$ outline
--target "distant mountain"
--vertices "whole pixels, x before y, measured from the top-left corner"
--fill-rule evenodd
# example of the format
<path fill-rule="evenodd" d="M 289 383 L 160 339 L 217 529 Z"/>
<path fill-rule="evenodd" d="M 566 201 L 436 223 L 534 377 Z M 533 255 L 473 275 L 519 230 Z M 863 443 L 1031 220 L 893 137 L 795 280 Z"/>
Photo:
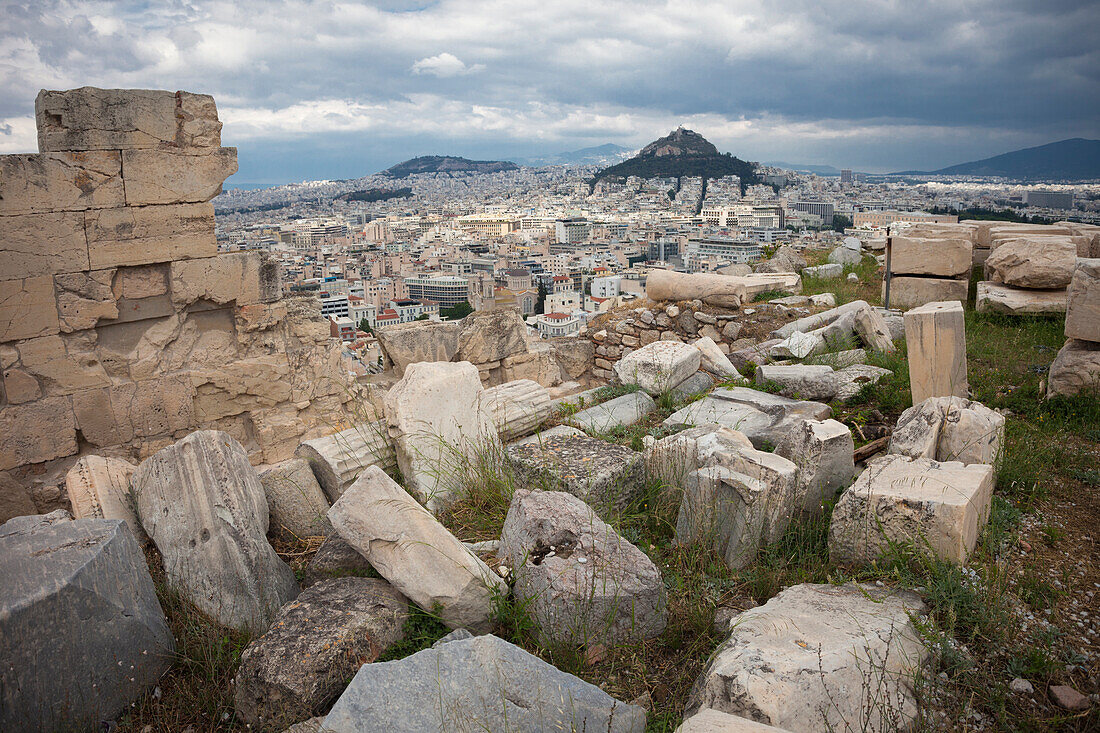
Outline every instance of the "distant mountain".
<path fill-rule="evenodd" d="M 791 171 L 812 173 L 821 176 L 839 176 L 842 171 L 832 166 L 826 165 L 793 164 L 780 161 L 768 161 L 765 165 Z"/>
<path fill-rule="evenodd" d="M 956 165 L 934 171 L 906 171 L 899 174 L 994 176 L 1018 180 L 1075 181 L 1100 179 L 1100 140 L 1074 138 L 1040 146 L 1023 149 L 976 161 Z"/>
<path fill-rule="evenodd" d="M 728 154 L 721 154 L 715 146 L 698 133 L 681 127 L 647 145 L 635 156 L 623 162 L 601 170 L 596 176 L 596 180 L 607 178 L 624 178 L 630 176 L 637 176 L 645 178 L 666 177 L 695 177 L 716 178 L 728 175 L 739 175 L 743 184 L 757 183 L 757 178 L 754 165 Z"/>
<path fill-rule="evenodd" d="M 454 156 L 421 156 L 397 164 L 381 172 L 380 175 L 384 175 L 394 178 L 400 178 L 419 173 L 448 172 L 468 172 L 489 173 L 519 169 L 517 165 L 509 161 L 476 161 Z"/>
<path fill-rule="evenodd" d="M 558 165 L 568 165 L 605 164 L 618 162 L 626 158 L 632 149 L 611 143 L 607 143 L 602 145 L 583 148 L 578 150 L 528 158 L 522 162 L 535 166 Z"/>

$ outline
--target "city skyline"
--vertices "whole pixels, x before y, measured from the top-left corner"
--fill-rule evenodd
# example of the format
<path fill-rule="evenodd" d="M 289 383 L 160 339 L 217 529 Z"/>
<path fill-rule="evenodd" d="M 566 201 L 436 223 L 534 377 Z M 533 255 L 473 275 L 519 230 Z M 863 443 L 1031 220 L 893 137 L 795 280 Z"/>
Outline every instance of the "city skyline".
<path fill-rule="evenodd" d="M 917 8 L 886 3 L 640 3 L 600 5 L 460 2 L 355 4 L 292 2 L 278 3 L 4 2 L 0 44 L 0 153 L 36 150 L 31 101 L 39 89 L 83 86 L 169 88 L 215 94 L 220 103 L 226 144 L 239 146 L 241 171 L 229 183 L 271 183 L 367 175 L 419 154 L 449 154 L 481 159 L 526 158 L 611 142 L 636 149 L 682 124 L 743 159 L 831 165 L 875 172 L 934 168 L 1072 137 L 1100 138 L 1100 55 L 1086 30 L 1100 22 L 1100 7 L 1085 3 L 968 3 L 963 7 L 929 3 Z"/>

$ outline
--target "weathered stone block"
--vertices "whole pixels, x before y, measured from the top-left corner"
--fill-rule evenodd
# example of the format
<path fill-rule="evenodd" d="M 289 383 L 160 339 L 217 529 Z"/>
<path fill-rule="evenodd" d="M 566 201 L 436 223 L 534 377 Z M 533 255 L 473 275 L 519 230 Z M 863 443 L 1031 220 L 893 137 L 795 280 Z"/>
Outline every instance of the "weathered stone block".
<path fill-rule="evenodd" d="M 790 731 L 836 730 L 847 726 L 875 732 L 910 728 L 916 719 L 917 710 L 910 677 L 930 657 L 909 615 L 923 613 L 924 605 L 916 594 L 854 585 L 841 586 L 802 584 L 786 589 L 761 606 L 745 611 L 730 621 L 731 636 L 713 656 L 697 682 L 686 710 L 686 717 L 701 708 L 710 708 Z"/>
<path fill-rule="evenodd" d="M 930 302 L 949 301 L 960 301 L 966 304 L 968 296 L 968 279 L 947 279 L 926 277 L 894 276 L 891 281 L 890 307 L 905 309 L 916 307 Z M 885 298 L 885 280 L 882 287 L 883 298 Z"/>
<path fill-rule="evenodd" d="M 507 357 L 527 351 L 527 329 L 518 310 L 511 308 L 498 308 L 490 310 L 474 312 L 461 320 L 457 360 L 480 364 L 502 360 Z"/>
<path fill-rule="evenodd" d="M 243 652 L 239 669 L 234 679 L 234 705 L 237 716 L 250 725 L 265 729 L 279 728 L 327 711 L 360 666 L 372 662 L 389 647 L 404 636 L 403 625 L 408 616 L 406 599 L 385 581 L 365 578 L 338 578 L 317 582 L 279 610 L 270 630 L 251 643 Z"/>
<path fill-rule="evenodd" d="M 54 280 L 60 329 L 64 334 L 93 328 L 102 319 L 117 319 L 119 315 L 118 305 L 112 290 L 112 283 L 115 271 L 114 269 L 55 275 Z"/>
<path fill-rule="evenodd" d="M 643 733 L 646 717 L 644 709 L 620 702 L 597 687 L 564 672 L 498 637 L 488 635 L 453 641 L 429 648 L 395 662 L 363 665 L 325 719 L 324 729 L 339 733 L 373 733 L 377 731 L 452 731 L 459 733 L 481 731 L 599 731 L 609 733 Z"/>
<path fill-rule="evenodd" d="M 683 721 L 673 733 L 790 733 L 783 729 L 757 722 L 750 719 L 708 708 L 702 710 Z"/>
<path fill-rule="evenodd" d="M 220 304 L 233 302 L 239 305 L 271 302 L 280 299 L 282 288 L 278 265 L 268 254 L 257 252 L 235 252 L 222 254 L 212 258 L 173 261 L 170 266 L 170 281 L 173 303 L 179 308 L 201 299 Z"/>
<path fill-rule="evenodd" d="M 476 367 L 468 362 L 422 362 L 409 365 L 403 378 L 385 394 L 385 413 L 390 436 L 394 441 L 399 465 L 411 491 L 433 511 L 441 510 L 460 497 L 470 463 L 479 453 L 499 446 L 499 438 L 489 412 L 480 403 L 482 388 Z"/>
<path fill-rule="evenodd" d="M 24 404 L 0 407 L 0 470 L 5 470 L 75 454 L 77 450 L 75 421 L 72 407 L 67 397 L 48 397 Z"/>
<path fill-rule="evenodd" d="M 118 519 L 125 522 L 136 539 L 144 542 L 146 535 L 136 514 L 134 502 L 130 489 L 130 478 L 137 467 L 122 458 L 89 455 L 81 458 L 65 475 L 65 488 L 75 519 Z"/>
<path fill-rule="evenodd" d="M 166 262 L 191 258 L 208 258 L 217 254 L 217 245 L 214 233 L 214 210 L 211 204 L 199 203 L 168 206 L 140 207 L 130 206 L 89 211 L 85 213 L 85 218 L 90 266 L 95 269 Z M 135 294 L 127 297 L 148 297 Z M 194 287 L 201 287 L 203 283 L 195 283 Z"/>
<path fill-rule="evenodd" d="M 59 322 L 56 302 L 54 296 L 54 285 L 52 276 L 40 276 L 31 278 L 0 281 L 0 342 L 5 342 L 59 333 Z"/>
<path fill-rule="evenodd" d="M 639 390 L 607 401 L 580 411 L 569 417 L 568 422 L 572 425 L 595 432 L 602 432 L 635 423 L 656 409 L 656 403 L 646 392 Z"/>
<path fill-rule="evenodd" d="M 724 275 L 696 274 L 687 274 L 658 269 L 650 272 L 647 278 L 646 289 L 647 297 L 655 301 L 678 301 L 698 299 L 710 305 L 735 308 L 740 306 L 743 301 L 749 298 L 744 278 Z"/>
<path fill-rule="evenodd" d="M 197 421 L 203 424 L 231 415 L 239 414 L 255 409 L 274 406 L 287 401 L 291 397 L 290 376 L 290 367 L 284 354 L 266 356 L 244 359 L 215 366 L 209 369 L 191 371 L 192 383 L 195 389 L 194 409 Z"/>
<path fill-rule="evenodd" d="M 407 323 L 378 328 L 376 335 L 384 355 L 392 364 L 396 375 L 403 376 L 408 364 L 424 361 L 453 361 L 458 352 L 462 321 L 446 321 L 442 322 L 424 321 Z"/>
<path fill-rule="evenodd" d="M 365 468 L 376 465 L 384 469 L 397 468 L 397 458 L 384 421 L 374 421 L 343 430 L 324 437 L 303 441 L 296 451 L 296 455 L 308 461 L 328 500 L 335 503 Z"/>
<path fill-rule="evenodd" d="M 977 312 L 1001 313 L 1011 315 L 1057 313 L 1065 313 L 1067 308 L 1067 294 L 1065 290 L 1030 290 L 1011 287 L 987 281 L 979 281 L 977 285 L 975 308 Z"/>
<path fill-rule="evenodd" d="M 925 458 L 912 459 L 899 455 L 887 455 L 872 461 L 851 487 L 842 494 L 832 514 L 829 542 L 830 559 L 841 564 L 853 565 L 875 561 L 886 549 L 890 541 L 916 543 L 946 560 L 964 562 L 976 544 L 981 530 L 989 518 L 993 485 L 993 467 L 985 464 L 942 463 Z"/>
<path fill-rule="evenodd" d="M 0 280 L 20 279 L 65 272 L 74 272 L 89 269 L 89 263 L 83 216 L 80 212 L 57 212 L 0 217 Z"/>
<path fill-rule="evenodd" d="M 957 278 L 968 277 L 972 266 L 973 254 L 973 246 L 969 239 L 930 239 L 914 237 L 892 236 L 891 271 L 896 275 L 924 275 L 948 278 Z"/>
<path fill-rule="evenodd" d="M 892 434 L 888 452 L 915 458 L 927 458 L 938 461 L 957 461 L 966 464 L 976 463 L 993 465 L 997 462 L 1004 441 L 1005 417 L 978 402 L 961 397 L 933 397 L 915 404 L 902 413 Z"/>
<path fill-rule="evenodd" d="M 928 303 L 907 312 L 904 317 L 910 379 L 913 403 L 920 403 L 929 397 L 956 396 L 965 398 L 968 394 L 967 363 L 963 304 L 957 301 Z"/>
<path fill-rule="evenodd" d="M 292 570 L 277 556 L 267 541 L 268 508 L 262 485 L 241 444 L 223 432 L 206 430 L 195 432 L 142 462 L 131 479 L 132 488 L 142 525 L 161 553 L 168 581 L 201 610 L 225 626 L 264 631 L 280 607 L 297 595 L 298 589 Z"/>
<path fill-rule="evenodd" d="M 0 525 L 14 517 L 37 514 L 37 509 L 30 491 L 4 471 L 0 471 Z"/>
<path fill-rule="evenodd" d="M 86 440 L 93 445 L 101 447 L 125 444 L 137 438 L 169 437 L 196 425 L 193 405 L 194 393 L 190 377 L 186 375 L 176 375 L 139 382 L 123 382 L 107 388 L 81 391 L 72 396 L 77 426 Z"/>
<path fill-rule="evenodd" d="M 175 644 L 159 604 L 141 549 L 122 521 L 99 519 L 70 520 L 53 515 L 15 518 L 0 527 L 0 573 L 5 589 L 0 595 L 0 691 L 0 728 L 10 731 L 88 730 L 118 716 L 169 668 Z"/>
<path fill-rule="evenodd" d="M 688 378 L 698 370 L 702 359 L 702 353 L 692 346 L 672 341 L 658 341 L 636 350 L 625 356 L 615 364 L 615 372 L 623 384 L 637 384 L 651 395 L 656 396 L 677 386 Z"/>
<path fill-rule="evenodd" d="M 438 522 L 428 511 L 375 465 L 364 470 L 352 485 L 328 511 L 328 517 L 335 531 L 398 590 L 424 610 L 434 613 L 438 606 L 441 620 L 452 628 L 487 629 L 494 595 L 505 592 L 507 587 L 500 578 Z"/>
<path fill-rule="evenodd" d="M 1067 309 L 1065 327 L 1065 334 L 1068 339 L 1076 339 L 1095 342 L 1100 342 L 1100 257 L 1090 259 L 1078 259 L 1070 285 L 1067 292 Z"/>
<path fill-rule="evenodd" d="M 487 411 L 496 427 L 502 441 L 509 442 L 535 431 L 552 413 L 549 389 L 531 380 L 516 380 L 482 391 L 480 398 L 480 403 L 483 410 Z"/>
<path fill-rule="evenodd" d="M 259 477 L 268 501 L 271 522 L 301 538 L 330 534 L 330 530 L 325 517 L 329 504 L 307 461 L 299 457 L 284 462 L 262 472 Z"/>
<path fill-rule="evenodd" d="M 795 365 L 764 365 L 757 368 L 755 374 L 756 384 L 761 387 L 770 383 L 778 386 L 780 394 L 789 397 L 810 400 L 831 400 L 836 393 L 838 385 L 833 368 L 826 365 L 793 364 Z"/>
<path fill-rule="evenodd" d="M 62 395 L 109 385 L 110 381 L 96 354 L 82 349 L 85 344 L 79 339 L 68 340 L 56 335 L 41 337 L 20 342 L 16 346 L 23 369 L 37 378 L 47 395 Z"/>
<path fill-rule="evenodd" d="M 1070 239 L 1023 238 L 1009 240 L 994 250 L 984 264 L 987 280 L 1015 287 L 1045 289 L 1063 289 L 1068 285 L 1073 274 L 1077 248 Z"/>
<path fill-rule="evenodd" d="M 583 501 L 565 492 L 519 490 L 515 491 L 502 529 L 498 557 L 516 572 L 513 592 L 531 615 L 543 644 L 585 645 L 590 646 L 637 642 L 660 635 L 667 621 L 667 602 L 661 573 L 647 555 L 618 535 Z"/>
<path fill-rule="evenodd" d="M 137 149 L 146 148 L 216 148 L 220 146 L 221 124 L 218 120 L 216 107 L 212 96 L 181 91 L 126 89 L 105 89 L 84 87 L 65 91 L 43 90 L 36 96 L 35 107 L 40 152 Z"/>
<path fill-rule="evenodd" d="M 514 444 L 507 447 L 507 457 L 515 473 L 516 485 L 568 492 L 598 509 L 626 506 L 643 489 L 644 475 L 643 455 L 625 447 L 612 444 L 586 436 L 556 436 L 546 437 L 537 443 Z"/>
<path fill-rule="evenodd" d="M 1100 343 L 1080 340 L 1070 339 L 1065 344 L 1050 367 L 1048 379 L 1048 396 L 1072 396 L 1085 392 L 1100 393 Z"/>
<path fill-rule="evenodd" d="M 853 453 L 854 449 L 854 440 L 850 429 L 844 424 L 832 419 L 822 421 L 806 420 L 776 446 L 776 453 L 792 461 L 798 468 L 796 499 L 796 509 L 807 515 L 818 516 L 822 513 L 824 504 L 831 501 L 839 491 L 850 484 L 855 474 Z"/>
<path fill-rule="evenodd" d="M 205 203 L 221 193 L 223 181 L 238 170 L 236 148 L 223 147 L 196 155 L 188 153 L 149 149 L 122 150 L 122 163 L 125 180 L 125 204 L 131 206 L 143 206 L 153 204 Z"/>
<path fill-rule="evenodd" d="M 98 151 L 32 154 L 0 155 L 0 216 L 6 215 L 69 211 L 120 206 L 125 203 L 121 171 L 121 159 L 118 151 Z"/>

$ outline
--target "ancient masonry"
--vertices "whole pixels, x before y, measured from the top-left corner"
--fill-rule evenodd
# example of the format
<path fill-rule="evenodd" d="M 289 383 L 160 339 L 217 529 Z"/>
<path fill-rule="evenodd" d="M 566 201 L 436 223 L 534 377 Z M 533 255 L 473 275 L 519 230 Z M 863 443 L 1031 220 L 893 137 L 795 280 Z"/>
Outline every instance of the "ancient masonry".
<path fill-rule="evenodd" d="M 0 367 L 4 370 L 0 400 L 0 470 L 18 469 L 92 451 L 142 459 L 195 430 L 210 427 L 227 432 L 244 445 L 253 464 L 289 459 L 300 442 L 344 426 L 352 389 L 316 304 L 305 298 L 282 298 L 278 267 L 259 252 L 218 253 L 212 199 L 237 167 L 235 148 L 220 147 L 220 124 L 212 97 L 183 92 L 83 89 L 41 92 L 35 101 L 40 153 L 0 156 Z M 36 497 L 39 511 L 52 508 L 47 497 Z"/>

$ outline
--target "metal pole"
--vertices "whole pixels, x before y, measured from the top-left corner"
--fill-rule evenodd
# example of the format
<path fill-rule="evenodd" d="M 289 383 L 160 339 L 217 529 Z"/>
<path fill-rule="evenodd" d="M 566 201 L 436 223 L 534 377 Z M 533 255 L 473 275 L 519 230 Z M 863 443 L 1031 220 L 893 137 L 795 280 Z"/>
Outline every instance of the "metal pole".
<path fill-rule="evenodd" d="M 891 281 L 892 276 L 891 269 L 892 239 L 889 224 L 887 228 L 885 270 L 885 283 L 884 308 L 888 310 L 890 307 Z"/>

